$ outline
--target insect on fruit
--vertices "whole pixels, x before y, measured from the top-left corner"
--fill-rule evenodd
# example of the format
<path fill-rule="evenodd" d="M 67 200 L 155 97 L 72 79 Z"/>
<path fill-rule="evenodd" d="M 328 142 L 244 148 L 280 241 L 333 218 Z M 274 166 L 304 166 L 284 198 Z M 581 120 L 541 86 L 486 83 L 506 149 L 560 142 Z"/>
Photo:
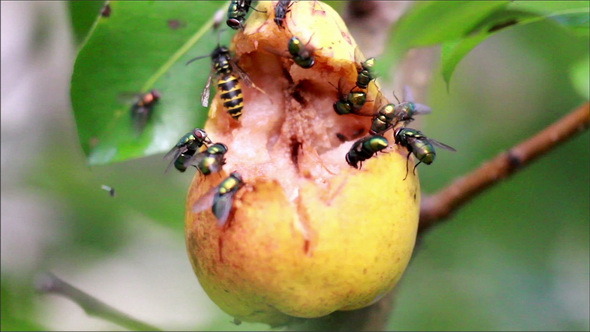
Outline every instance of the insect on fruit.
<path fill-rule="evenodd" d="M 375 154 L 380 151 L 388 147 L 388 143 L 387 139 L 382 136 L 376 135 L 368 136 L 360 139 L 355 142 L 345 157 L 348 164 L 353 167 L 358 169 L 358 168 L 362 167 L 362 162 L 370 158 Z"/>
<path fill-rule="evenodd" d="M 218 225 L 222 226 L 226 223 L 233 205 L 233 199 L 238 190 L 243 187 L 244 183 L 238 172 L 232 172 L 229 177 L 223 180 L 218 186 L 213 199 L 212 211 L 218 220 Z"/>
<path fill-rule="evenodd" d="M 196 128 L 182 136 L 176 144 L 164 157 L 164 159 L 172 159 L 166 170 L 167 171 L 174 164 L 179 171 L 183 172 L 187 169 L 185 163 L 196 153 L 211 143 L 210 139 L 205 131 L 199 128 Z"/>
<path fill-rule="evenodd" d="M 219 172 L 225 163 L 224 157 L 228 150 L 228 148 L 225 144 L 221 143 L 216 143 L 208 147 L 206 151 L 193 155 L 187 162 L 188 165 L 192 165 L 196 167 L 203 175 L 210 175 L 208 174 Z"/>
<path fill-rule="evenodd" d="M 244 21 L 247 14 L 250 9 L 257 11 L 257 9 L 251 6 L 252 0 L 231 0 L 230 4 L 228 8 L 228 18 L 226 22 L 229 27 L 235 30 L 240 29 L 244 27 Z M 260 12 L 264 12 L 266 11 L 258 11 Z"/>
<path fill-rule="evenodd" d="M 226 22 L 229 27 L 236 30 L 243 27 L 243 23 L 252 3 L 252 0 L 231 0 L 228 10 L 228 18 Z"/>
<path fill-rule="evenodd" d="M 265 50 L 272 53 L 292 60 L 299 66 L 305 69 L 311 68 L 315 63 L 315 58 L 313 54 L 315 49 L 315 48 L 309 45 L 312 39 L 313 33 L 308 42 L 305 44 L 302 43 L 301 39 L 295 36 L 291 37 L 288 42 L 286 51 L 279 51 L 275 49 L 268 47 L 264 47 Z"/>
<path fill-rule="evenodd" d="M 359 88 L 363 89 L 367 89 L 370 82 L 376 79 L 375 75 L 374 70 L 376 59 L 373 57 L 369 58 L 362 62 L 357 59 L 363 58 L 358 47 L 355 50 L 355 57 L 358 75 L 356 84 Z"/>
<path fill-rule="evenodd" d="M 313 55 L 313 48 L 308 45 L 311 41 L 311 36 L 307 43 L 303 44 L 301 40 L 298 37 L 294 36 L 288 41 L 288 50 L 294 62 L 298 65 L 303 68 L 311 68 L 315 63 L 315 59 Z"/>
<path fill-rule="evenodd" d="M 217 46 L 213 52 L 209 55 L 199 56 L 188 61 L 187 65 L 194 61 L 205 57 L 210 56 L 212 61 L 212 71 L 201 96 L 201 102 L 204 107 L 208 107 L 209 103 L 210 88 L 212 80 L 216 75 L 218 88 L 221 93 L 220 97 L 223 101 L 223 105 L 232 118 L 238 120 L 242 113 L 243 105 L 243 96 L 240 82 L 240 78 L 247 86 L 251 86 L 264 93 L 264 92 L 253 83 L 248 76 L 231 57 L 228 47 L 223 46 Z M 234 69 L 237 74 L 239 75 L 234 74 Z"/>
<path fill-rule="evenodd" d="M 413 98 L 409 89 L 406 86 L 405 90 L 405 94 L 410 101 L 400 102 L 398 98 L 394 95 L 399 104 L 394 104 L 390 103 L 380 107 L 373 117 L 370 133 L 371 135 L 382 134 L 396 125 L 401 122 L 405 125 L 413 121 L 415 115 L 431 114 L 431 107 L 413 102 Z"/>
<path fill-rule="evenodd" d="M 274 22 L 281 28 L 283 28 L 283 24 L 285 19 L 286 19 L 286 15 L 290 10 L 290 8 L 293 4 L 293 2 L 289 0 L 279 0 L 275 7 L 275 15 Z"/>
<path fill-rule="evenodd" d="M 336 113 L 340 115 L 344 115 L 354 113 L 356 114 L 363 106 L 366 102 L 367 94 L 363 91 L 352 91 L 355 87 L 352 88 L 348 93 L 344 92 L 343 85 L 344 80 L 341 77 L 338 84 L 338 94 L 340 95 L 340 99 L 333 104 L 333 107 Z"/>
<path fill-rule="evenodd" d="M 411 128 L 406 128 L 405 127 L 396 129 L 394 136 L 396 144 L 398 144 L 408 149 L 408 153 L 406 163 L 406 176 L 404 180 L 407 178 L 408 172 L 408 164 L 409 156 L 413 153 L 415 157 L 419 160 L 414 167 L 413 171 L 414 173 L 417 166 L 421 163 L 430 164 L 434 161 L 436 154 L 434 146 L 436 146 L 451 151 L 455 152 L 455 149 L 445 144 L 429 138 L 419 131 Z"/>
<path fill-rule="evenodd" d="M 217 220 L 217 224 L 220 228 L 225 225 L 229 217 L 233 204 L 235 195 L 245 184 L 240 174 L 234 171 L 228 177 L 224 179 L 215 187 L 210 190 L 195 203 L 193 207 L 193 212 L 198 213 L 206 210 L 210 208 Z"/>

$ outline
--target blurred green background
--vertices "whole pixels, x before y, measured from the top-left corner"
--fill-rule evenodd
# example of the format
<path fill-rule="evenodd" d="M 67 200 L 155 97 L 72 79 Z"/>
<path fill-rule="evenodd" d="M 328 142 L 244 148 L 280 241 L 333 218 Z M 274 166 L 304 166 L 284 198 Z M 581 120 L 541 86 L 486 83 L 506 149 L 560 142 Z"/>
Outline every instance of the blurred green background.
<path fill-rule="evenodd" d="M 57 296 L 36 294 L 32 286 L 37 274 L 48 270 L 104 301 L 140 319 L 168 330 L 242 330 L 267 329 L 266 325 L 245 323 L 237 327 L 202 291 L 186 257 L 183 233 L 184 199 L 192 174 L 163 173 L 166 164 L 161 155 L 104 166 L 88 167 L 79 144 L 69 100 L 69 81 L 76 49 L 64 2 L 2 2 L 2 178 L 1 271 L 2 330 L 123 330 L 117 325 L 88 316 L 69 300 Z M 515 175 L 492 188 L 426 234 L 399 286 L 388 328 L 398 330 L 589 330 L 590 256 L 589 133 L 582 133 Z M 458 66 L 449 93 L 438 71 L 434 74 L 426 102 L 435 110 L 418 124 L 430 136 L 457 148 L 457 153 L 440 152 L 434 165 L 420 167 L 423 192 L 433 192 L 506 149 L 541 130 L 587 100 L 587 92 L 573 84 L 573 76 L 587 85 L 588 40 L 575 37 L 557 25 L 544 21 L 500 32 L 472 51 Z M 104 184 L 115 187 L 117 195 L 114 199 L 99 187 Z"/>

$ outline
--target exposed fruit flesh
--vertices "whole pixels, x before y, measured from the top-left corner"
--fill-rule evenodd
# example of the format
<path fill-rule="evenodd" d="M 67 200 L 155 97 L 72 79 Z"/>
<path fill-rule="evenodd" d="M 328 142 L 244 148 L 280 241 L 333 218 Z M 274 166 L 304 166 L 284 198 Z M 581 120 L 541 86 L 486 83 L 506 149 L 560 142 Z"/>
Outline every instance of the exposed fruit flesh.
<path fill-rule="evenodd" d="M 186 229 L 187 248 L 195 271 L 204 289 L 221 308 L 238 319 L 279 325 L 288 322 L 291 317 L 320 317 L 337 310 L 352 310 L 369 305 L 392 289 L 401 276 L 410 258 L 416 235 L 420 197 L 418 178 L 411 172 L 405 181 L 407 151 L 395 145 L 390 132 L 386 134 L 391 147 L 365 161 L 359 171 L 345 163 L 345 156 L 355 140 L 367 134 L 371 117 L 352 115 L 338 116 L 331 105 L 341 97 L 336 88 L 342 76 L 348 90 L 354 86 L 357 76 L 354 54 L 356 45 L 338 14 L 322 2 L 300 1 L 293 4 L 282 29 L 274 23 L 274 2 L 259 1 L 242 31 L 234 39 L 234 48 L 239 64 L 263 93 L 242 83 L 244 98 L 243 114 L 237 122 L 226 113 L 218 96 L 214 99 L 205 129 L 214 142 L 223 142 L 229 147 L 223 172 L 205 177 L 197 173 L 191 185 L 187 202 Z M 193 213 L 194 205 L 207 207 L 210 190 L 233 171 L 238 171 L 246 184 L 235 196 L 232 214 L 224 227 L 219 227 L 209 208 Z M 317 63 L 310 69 L 299 68 L 291 59 L 275 54 L 287 52 L 287 41 L 294 35 L 313 48 Z M 363 113 L 372 113 L 373 101 L 378 98 L 376 85 L 371 83 Z"/>

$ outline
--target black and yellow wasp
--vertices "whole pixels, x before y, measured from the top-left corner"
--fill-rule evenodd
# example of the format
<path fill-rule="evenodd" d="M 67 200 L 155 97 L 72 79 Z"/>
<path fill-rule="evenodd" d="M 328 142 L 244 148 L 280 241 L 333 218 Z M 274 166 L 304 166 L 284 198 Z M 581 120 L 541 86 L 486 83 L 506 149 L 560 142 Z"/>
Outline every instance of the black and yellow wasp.
<path fill-rule="evenodd" d="M 201 102 L 204 107 L 209 107 L 210 88 L 213 78 L 216 77 L 218 89 L 225 108 L 232 118 L 238 120 L 242 113 L 244 103 L 240 80 L 241 80 L 247 85 L 255 88 L 264 93 L 264 92 L 254 84 L 247 75 L 232 58 L 228 48 L 224 46 L 217 46 L 213 52 L 209 55 L 201 56 L 191 59 L 187 64 L 199 59 L 210 56 L 212 61 L 212 70 L 202 94 L 201 98 Z"/>

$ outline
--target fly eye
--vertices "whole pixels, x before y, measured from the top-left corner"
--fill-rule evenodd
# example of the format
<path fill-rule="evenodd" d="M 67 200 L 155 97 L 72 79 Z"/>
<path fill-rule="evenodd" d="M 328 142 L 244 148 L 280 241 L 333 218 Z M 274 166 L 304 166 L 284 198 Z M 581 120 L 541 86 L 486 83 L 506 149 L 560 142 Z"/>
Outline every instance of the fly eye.
<path fill-rule="evenodd" d="M 226 23 L 228 23 L 226 24 L 232 28 L 239 28 L 240 26 L 240 21 L 236 19 L 228 19 Z"/>
<path fill-rule="evenodd" d="M 194 131 L 194 135 L 198 138 L 202 138 L 206 136 L 206 133 L 202 130 L 199 129 Z"/>

